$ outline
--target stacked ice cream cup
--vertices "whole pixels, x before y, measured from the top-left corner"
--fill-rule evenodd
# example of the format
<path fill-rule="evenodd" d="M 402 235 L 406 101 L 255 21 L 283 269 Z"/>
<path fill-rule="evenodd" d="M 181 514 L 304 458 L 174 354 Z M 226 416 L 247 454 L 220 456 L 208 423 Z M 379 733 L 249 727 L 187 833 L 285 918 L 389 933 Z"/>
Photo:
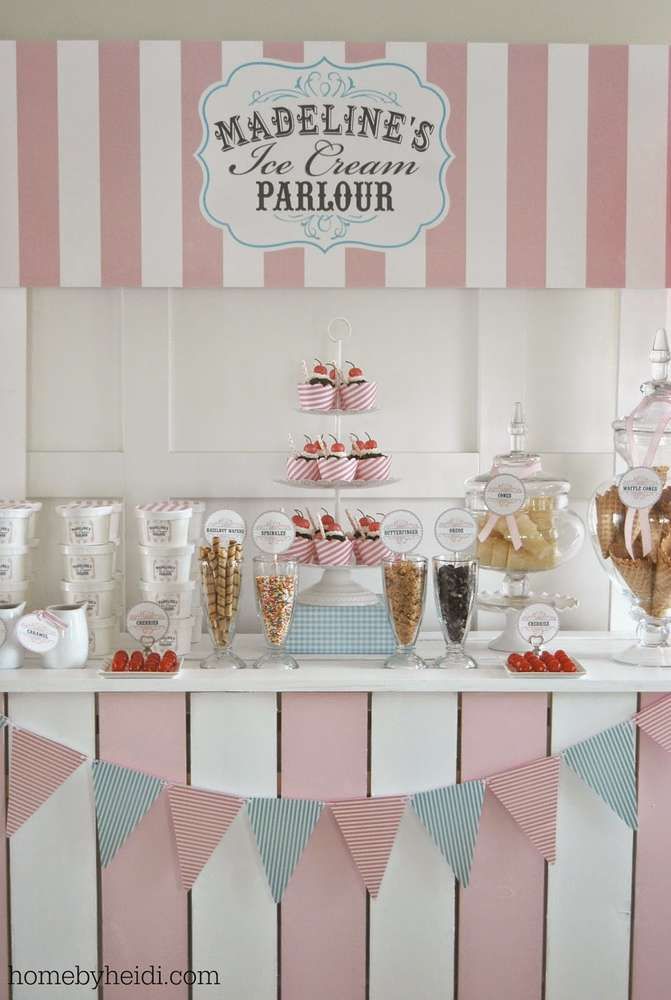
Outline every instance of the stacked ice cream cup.
<path fill-rule="evenodd" d="M 36 537 L 36 527 L 37 517 L 43 505 L 38 501 L 26 500 L 0 500 L 0 603 L 19 604 L 28 600 L 30 583 L 33 577 L 33 557 L 39 541 Z"/>
<path fill-rule="evenodd" d="M 60 548 L 63 570 L 61 586 L 63 604 L 85 604 L 89 631 L 89 651 L 92 656 L 103 656 L 113 652 L 118 644 L 119 616 L 122 602 L 123 576 L 119 564 L 118 553 L 122 535 L 123 502 L 117 500 L 105 499 L 76 499 L 57 506 L 56 513 L 59 519 Z"/>
<path fill-rule="evenodd" d="M 193 559 L 196 543 L 200 539 L 205 506 L 201 501 L 181 500 L 166 500 L 137 506 L 136 510 L 140 547 L 141 575 L 140 588 L 142 600 L 156 603 L 166 611 L 169 617 L 168 633 L 161 642 L 161 649 L 172 648 L 179 655 L 189 653 L 193 639 L 202 631 L 202 614 L 195 576 L 196 565 Z"/>

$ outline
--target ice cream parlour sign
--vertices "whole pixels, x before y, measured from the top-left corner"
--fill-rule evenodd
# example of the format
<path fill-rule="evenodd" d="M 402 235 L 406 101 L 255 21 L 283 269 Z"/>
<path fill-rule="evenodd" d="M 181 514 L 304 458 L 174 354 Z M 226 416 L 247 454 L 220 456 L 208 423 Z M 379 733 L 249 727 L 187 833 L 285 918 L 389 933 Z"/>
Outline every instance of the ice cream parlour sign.
<path fill-rule="evenodd" d="M 444 139 L 450 104 L 446 95 L 404 64 L 387 60 L 341 66 L 324 57 L 308 66 L 264 59 L 237 65 L 226 79 L 207 88 L 199 101 L 204 140 L 197 154 L 204 172 L 200 207 L 207 221 L 226 230 L 242 245 L 266 249 L 308 244 L 322 251 L 348 244 L 383 250 L 410 244 L 423 230 L 440 222 L 448 210 L 447 169 L 453 156 Z"/>

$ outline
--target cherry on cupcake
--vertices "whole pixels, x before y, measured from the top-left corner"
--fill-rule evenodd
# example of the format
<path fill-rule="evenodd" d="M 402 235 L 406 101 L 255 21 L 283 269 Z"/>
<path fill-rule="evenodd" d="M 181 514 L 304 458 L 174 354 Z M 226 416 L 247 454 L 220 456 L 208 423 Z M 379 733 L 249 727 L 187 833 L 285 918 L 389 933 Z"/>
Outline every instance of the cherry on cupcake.
<path fill-rule="evenodd" d="M 328 376 L 328 369 L 319 359 L 315 359 L 316 363 L 313 368 L 313 374 L 321 376 Z"/>
<path fill-rule="evenodd" d="M 344 454 L 346 450 L 345 444 L 341 442 L 332 434 L 328 435 L 333 438 L 333 443 L 330 447 L 330 452 L 337 455 L 340 454 Z"/>
<path fill-rule="evenodd" d="M 344 362 L 350 366 L 348 373 L 349 377 L 353 379 L 356 378 L 360 378 L 363 376 L 363 372 L 361 368 L 355 365 L 349 361 Z"/>
<path fill-rule="evenodd" d="M 296 527 L 304 529 L 309 530 L 311 526 L 309 521 L 304 515 L 301 509 L 295 509 L 295 513 L 292 517 L 292 521 Z"/>

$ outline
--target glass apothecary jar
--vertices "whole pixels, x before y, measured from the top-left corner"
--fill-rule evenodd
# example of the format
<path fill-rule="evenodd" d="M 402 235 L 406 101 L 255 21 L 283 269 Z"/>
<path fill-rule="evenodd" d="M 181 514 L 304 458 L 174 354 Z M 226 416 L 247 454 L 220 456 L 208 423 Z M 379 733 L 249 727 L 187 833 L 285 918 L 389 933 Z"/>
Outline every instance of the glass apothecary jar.
<path fill-rule="evenodd" d="M 517 615 L 528 603 L 541 598 L 559 609 L 574 606 L 577 602 L 567 595 L 535 594 L 530 591 L 529 575 L 550 571 L 572 559 L 580 550 L 584 540 L 584 527 L 581 519 L 569 506 L 570 482 L 550 476 L 543 471 L 540 456 L 529 452 L 526 446 L 526 426 L 521 404 L 516 402 L 508 429 L 510 437 L 510 452 L 495 456 L 490 471 L 467 480 L 465 506 L 476 517 L 479 532 L 476 554 L 481 570 L 496 570 L 503 574 L 500 590 L 480 599 L 479 607 L 507 612 L 507 630 L 489 645 L 494 649 L 513 650 L 518 649 Z"/>
<path fill-rule="evenodd" d="M 591 501 L 588 515 L 590 535 L 599 561 L 614 583 L 628 600 L 632 616 L 637 623 L 637 643 L 615 656 L 617 661 L 629 664 L 671 666 L 671 647 L 668 642 L 671 631 L 671 483 L 668 476 L 671 463 L 671 384 L 668 373 L 671 356 L 665 331 L 656 332 L 650 356 L 653 378 L 641 386 L 642 399 L 629 415 L 613 422 L 614 449 L 627 468 L 598 487 Z"/>

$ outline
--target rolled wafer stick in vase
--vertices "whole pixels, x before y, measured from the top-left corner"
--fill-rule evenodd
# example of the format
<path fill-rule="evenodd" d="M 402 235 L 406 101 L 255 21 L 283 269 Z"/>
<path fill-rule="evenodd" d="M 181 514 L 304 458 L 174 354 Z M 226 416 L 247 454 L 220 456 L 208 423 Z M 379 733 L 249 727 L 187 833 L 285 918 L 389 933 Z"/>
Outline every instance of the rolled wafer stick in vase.
<path fill-rule="evenodd" d="M 238 612 L 242 569 L 242 559 L 241 546 L 233 540 L 224 548 L 216 536 L 211 547 L 201 547 L 200 558 L 203 606 L 210 636 L 214 649 L 201 665 L 204 669 L 221 668 L 243 669 L 247 664 L 232 651 Z"/>

